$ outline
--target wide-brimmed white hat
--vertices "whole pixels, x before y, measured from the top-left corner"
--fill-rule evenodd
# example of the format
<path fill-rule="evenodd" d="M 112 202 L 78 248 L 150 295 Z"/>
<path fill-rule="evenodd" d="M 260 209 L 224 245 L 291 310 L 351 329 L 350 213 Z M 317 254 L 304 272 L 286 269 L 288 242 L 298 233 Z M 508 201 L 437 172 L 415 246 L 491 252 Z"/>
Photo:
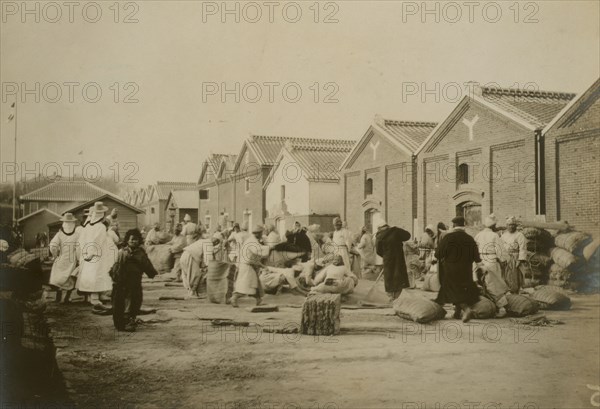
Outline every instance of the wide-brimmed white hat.
<path fill-rule="evenodd" d="M 66 212 L 60 219 L 60 221 L 65 222 L 75 222 L 79 221 L 74 217 L 72 213 Z"/>
<path fill-rule="evenodd" d="M 93 207 L 90 208 L 90 212 L 92 212 L 96 214 L 101 213 L 105 213 L 109 210 L 108 207 L 104 206 L 103 202 L 102 202 L 98 201 L 100 202 L 95 202 Z"/>
<path fill-rule="evenodd" d="M 497 224 L 497 219 L 496 217 L 493 213 L 491 214 L 485 218 L 483 223 L 485 227 L 492 227 L 492 226 Z"/>

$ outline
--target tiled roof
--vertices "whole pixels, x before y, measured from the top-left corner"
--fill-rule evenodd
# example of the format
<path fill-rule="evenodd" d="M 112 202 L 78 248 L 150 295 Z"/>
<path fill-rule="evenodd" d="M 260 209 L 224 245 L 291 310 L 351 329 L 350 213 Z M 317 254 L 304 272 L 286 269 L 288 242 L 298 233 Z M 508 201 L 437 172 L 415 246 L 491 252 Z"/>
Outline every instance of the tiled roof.
<path fill-rule="evenodd" d="M 543 131 L 544 135 L 555 126 L 557 129 L 569 127 L 571 126 L 600 99 L 600 78 L 598 78 L 589 88 L 570 101 L 570 102 L 551 122 L 547 124 Z M 591 125 L 594 129 L 600 127 L 600 117 L 596 117 L 594 120 L 595 125 Z"/>
<path fill-rule="evenodd" d="M 48 213 L 55 217 L 59 219 L 62 217 L 58 214 L 46 208 L 42 208 L 38 210 L 25 216 L 18 219 L 17 222 L 21 222 L 44 212 Z"/>
<path fill-rule="evenodd" d="M 80 204 L 64 212 L 76 213 L 78 210 L 90 208 L 97 200 L 105 203 L 103 204 L 109 207 L 108 204 L 107 199 L 111 199 L 125 207 L 129 208 L 137 213 L 144 213 L 144 211 L 110 194 L 106 194 L 95 198 L 85 203 Z"/>
<path fill-rule="evenodd" d="M 58 202 L 63 201 L 82 202 L 86 202 L 102 195 L 108 194 L 114 197 L 117 196 L 86 181 L 57 181 L 21 196 L 19 200 L 32 201 L 54 201 Z"/>
<path fill-rule="evenodd" d="M 327 181 L 339 181 L 339 170 L 340 166 L 356 142 L 347 140 L 338 140 L 333 144 L 328 139 L 321 143 L 322 144 L 312 141 L 305 143 L 300 142 L 292 143 L 288 143 L 284 146 L 291 156 L 301 169 L 303 174 L 308 180 L 320 182 Z"/>
<path fill-rule="evenodd" d="M 326 147 L 352 147 L 355 142 L 353 141 L 330 139 L 304 138 L 299 138 L 276 136 L 252 135 L 246 142 L 255 155 L 260 165 L 274 165 L 282 147 L 288 142 L 294 144 L 301 144 L 305 146 L 313 146 L 321 148 Z"/>
<path fill-rule="evenodd" d="M 172 182 L 156 181 L 156 192 L 157 190 L 159 200 L 165 200 L 168 198 L 169 194 L 172 190 L 182 190 L 196 188 L 197 184 L 193 182 Z"/>
<path fill-rule="evenodd" d="M 437 125 L 437 123 L 429 122 L 415 122 L 391 120 L 376 117 L 375 122 L 397 140 L 411 151 L 414 152 L 425 140 Z"/>
<path fill-rule="evenodd" d="M 516 89 L 508 89 L 492 87 L 480 87 L 480 92 L 481 96 L 486 102 L 490 103 L 538 128 L 545 126 L 574 98 L 576 94 L 558 92 L 532 91 Z"/>
<path fill-rule="evenodd" d="M 196 188 L 195 190 L 174 190 L 170 193 L 173 195 L 173 199 L 179 209 L 197 209 L 199 204 L 199 192 Z"/>

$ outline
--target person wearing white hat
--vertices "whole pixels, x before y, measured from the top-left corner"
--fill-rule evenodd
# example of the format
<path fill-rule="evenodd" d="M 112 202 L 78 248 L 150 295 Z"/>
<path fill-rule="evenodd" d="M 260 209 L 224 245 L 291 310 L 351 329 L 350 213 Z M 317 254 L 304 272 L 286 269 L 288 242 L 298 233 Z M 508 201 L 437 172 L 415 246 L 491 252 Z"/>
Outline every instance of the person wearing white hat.
<path fill-rule="evenodd" d="M 103 222 L 104 216 L 108 209 L 102 202 L 95 202 L 90 212 L 92 215 L 89 222 L 82 230 L 79 237 L 78 243 L 80 255 L 80 271 L 77 283 L 77 289 L 82 292 L 86 292 L 91 293 L 91 304 L 101 309 L 102 305 L 99 294 L 112 290 L 112 282 L 109 272 L 111 268 L 117 259 L 118 249 L 109 235 L 106 226 Z"/>
<path fill-rule="evenodd" d="M 411 238 L 411 233 L 398 227 L 390 227 L 385 220 L 381 219 L 377 225 L 376 248 L 376 253 L 383 258 L 383 270 L 385 290 L 391 302 L 397 298 L 403 289 L 410 287 L 403 247 L 403 243 Z"/>
<path fill-rule="evenodd" d="M 197 231 L 202 237 L 184 248 L 180 258 L 181 276 L 183 285 L 188 291 L 188 298 L 200 297 L 199 291 L 203 275 L 203 267 L 206 267 L 212 258 L 213 250 L 213 245 L 212 240 L 206 237 L 206 232 L 202 227 Z"/>
<path fill-rule="evenodd" d="M 510 291 L 517 294 L 523 285 L 524 279 L 522 271 L 524 264 L 527 260 L 527 247 L 526 249 L 527 240 L 521 232 L 517 231 L 518 222 L 515 216 L 509 216 L 506 220 L 506 231 L 502 234 L 501 238 L 504 244 L 504 248 L 507 254 L 507 264 L 504 273 L 504 279 L 509 287 Z"/>
<path fill-rule="evenodd" d="M 508 287 L 502 278 L 502 272 L 501 263 L 505 260 L 503 243 L 496 231 L 497 220 L 495 214 L 491 214 L 485 218 L 483 223 L 485 228 L 474 237 L 477 244 L 482 262 L 483 279 L 486 289 L 493 298 L 497 306 L 500 310 L 500 315 L 506 315 L 503 309 L 507 304 L 506 294 L 508 291 Z"/>
<path fill-rule="evenodd" d="M 367 226 L 363 226 L 361 230 L 361 234 L 358 245 L 356 247 L 360 256 L 362 275 L 366 274 L 374 270 L 376 260 L 373 239 Z"/>
<path fill-rule="evenodd" d="M 197 234 L 196 232 L 198 227 L 195 223 L 192 222 L 192 218 L 189 214 L 185 214 L 183 221 L 182 231 L 181 233 L 186 239 L 186 245 L 190 245 L 196 240 Z"/>
<path fill-rule="evenodd" d="M 335 217 L 333 220 L 334 231 L 332 237 L 332 241 L 336 248 L 337 254 L 341 255 L 343 260 L 343 264 L 348 267 L 352 265 L 350 257 L 350 249 L 352 248 L 353 242 L 352 236 L 350 232 L 344 227 L 344 224 L 340 217 Z"/>
<path fill-rule="evenodd" d="M 259 241 L 261 239 L 264 232 L 263 226 L 258 225 L 252 230 L 252 234 L 243 242 L 239 256 L 238 271 L 234 285 L 233 294 L 230 301 L 233 307 L 238 307 L 237 301 L 241 296 L 246 295 L 251 296 L 256 298 L 256 305 L 260 304 L 264 291 L 261 285 L 256 268 L 261 264 L 262 258 L 268 257 L 270 252 L 269 246 L 262 245 Z"/>
<path fill-rule="evenodd" d="M 49 246 L 50 251 L 54 260 L 49 280 L 49 284 L 58 287 L 56 301 L 61 300 L 63 290 L 67 292 L 63 302 L 68 303 L 70 295 L 75 285 L 78 261 L 77 252 L 77 244 L 83 227 L 77 226 L 78 219 L 74 217 L 72 213 L 65 213 L 61 218 L 62 224 L 61 228 L 52 239 Z"/>

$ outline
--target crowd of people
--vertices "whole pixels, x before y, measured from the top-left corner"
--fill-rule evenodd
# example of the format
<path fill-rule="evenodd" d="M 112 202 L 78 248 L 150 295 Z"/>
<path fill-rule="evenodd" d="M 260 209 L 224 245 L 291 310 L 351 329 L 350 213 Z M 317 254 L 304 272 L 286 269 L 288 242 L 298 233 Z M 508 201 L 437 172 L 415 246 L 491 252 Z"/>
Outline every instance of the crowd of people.
<path fill-rule="evenodd" d="M 89 210 L 83 224 L 68 212 L 61 217 L 62 226 L 49 245 L 54 260 L 49 283 L 58 289 L 56 299 L 67 303 L 74 289 L 83 294 L 91 304 L 94 312 L 104 314 L 112 313 L 115 327 L 119 330 L 133 331 L 143 298 L 141 282 L 143 273 L 152 278 L 158 274 L 146 252 L 152 245 L 167 244 L 173 265 L 171 276 L 187 290 L 189 298 L 200 297 L 210 261 L 235 265 L 233 292 L 228 302 L 235 308 L 242 296 L 254 297 L 259 305 L 265 293 L 276 294 L 286 291 L 300 295 L 311 293 L 336 293 L 345 296 L 353 292 L 359 278 L 371 274 L 383 276 L 385 290 L 391 303 L 406 288 L 411 287 L 405 258 L 404 243 L 411 240 L 411 233 L 399 227 L 390 226 L 382 219 L 376 227 L 374 236 L 365 225 L 357 235 L 350 232 L 340 217 L 333 218 L 333 232 L 321 232 L 319 225 L 302 226 L 299 221 L 282 237 L 273 224 L 253 226 L 232 222 L 229 227 L 218 226 L 211 232 L 201 223 L 195 224 L 189 215 L 185 215 L 183 222 L 174 226 L 172 237 L 165 243 L 165 235 L 156 223 L 147 233 L 136 229 L 128 230 L 121 240 L 117 209 L 111 211 L 101 202 L 96 202 Z M 470 307 L 479 300 L 479 284 L 496 304 L 502 316 L 506 302 L 506 293 L 518 293 L 523 284 L 523 270 L 526 259 L 526 239 L 517 229 L 517 219 L 508 217 L 505 231 L 500 235 L 494 214 L 485 217 L 483 230 L 474 238 L 465 232 L 465 218 L 454 217 L 451 230 L 443 223 L 427 226 L 423 234 L 416 242 L 426 271 L 438 275 L 441 288 L 436 300 L 439 304 L 454 303 L 456 317 L 467 321 L 473 316 Z M 277 262 L 270 262 L 276 253 L 284 256 Z M 110 300 L 113 307 L 104 306 Z"/>

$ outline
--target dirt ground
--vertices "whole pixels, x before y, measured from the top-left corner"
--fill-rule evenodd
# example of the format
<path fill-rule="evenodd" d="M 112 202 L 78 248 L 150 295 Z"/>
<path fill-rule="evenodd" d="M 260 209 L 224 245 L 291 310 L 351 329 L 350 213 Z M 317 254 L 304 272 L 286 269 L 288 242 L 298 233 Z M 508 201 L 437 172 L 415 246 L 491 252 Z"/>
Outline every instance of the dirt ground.
<path fill-rule="evenodd" d="M 265 302 L 279 305 L 280 312 L 250 313 L 245 307 L 252 304 L 244 301 L 239 309 L 198 300 L 159 301 L 159 296 L 184 296 L 182 288 L 168 286 L 160 279 L 144 282 L 144 308 L 156 308 L 156 313 L 140 317 L 145 321 L 135 333 L 116 333 L 112 325 L 112 317 L 92 315 L 90 306 L 78 301 L 70 305 L 49 304 L 47 314 L 57 349 L 57 362 L 66 381 L 70 397 L 80 408 L 168 408 L 175 407 L 212 409 L 255 408 L 291 409 L 380 408 L 450 409 L 461 408 L 583 408 L 600 406 L 600 295 L 572 295 L 573 308 L 565 312 L 545 312 L 547 318 L 565 323 L 547 327 L 527 327 L 515 324 L 511 319 L 475 320 L 466 324 L 448 317 L 431 325 L 421 325 L 398 318 L 391 309 L 343 309 L 341 316 L 342 333 L 334 338 L 266 332 L 270 330 L 299 328 L 302 298 L 293 295 L 267 296 Z M 249 327 L 213 327 L 209 319 L 224 318 L 250 322 Z M 362 282 L 357 298 L 368 290 L 370 282 Z"/>

